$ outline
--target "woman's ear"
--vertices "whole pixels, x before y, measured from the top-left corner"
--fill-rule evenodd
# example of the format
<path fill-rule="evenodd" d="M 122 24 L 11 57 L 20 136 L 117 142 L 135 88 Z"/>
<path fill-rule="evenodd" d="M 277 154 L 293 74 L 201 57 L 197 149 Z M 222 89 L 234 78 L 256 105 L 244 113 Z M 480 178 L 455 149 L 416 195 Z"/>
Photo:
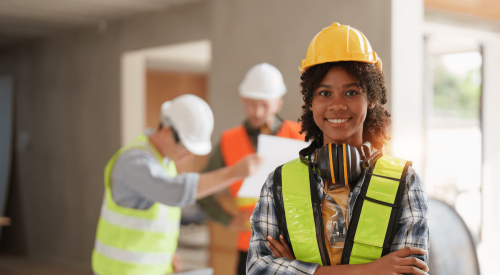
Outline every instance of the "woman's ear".
<path fill-rule="evenodd" d="M 373 109 L 375 106 L 375 104 L 373 103 L 369 103 L 368 105 L 368 109 Z"/>

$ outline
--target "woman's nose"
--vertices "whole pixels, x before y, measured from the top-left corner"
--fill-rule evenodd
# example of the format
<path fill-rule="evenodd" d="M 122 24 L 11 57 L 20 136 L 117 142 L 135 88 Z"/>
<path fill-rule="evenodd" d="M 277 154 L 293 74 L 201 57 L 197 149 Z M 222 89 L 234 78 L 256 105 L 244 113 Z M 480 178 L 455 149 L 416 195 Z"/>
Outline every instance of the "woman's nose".
<path fill-rule="evenodd" d="M 347 110 L 347 106 L 344 101 L 340 98 L 338 98 L 334 97 L 329 103 L 329 109 L 333 111 L 343 111 Z"/>

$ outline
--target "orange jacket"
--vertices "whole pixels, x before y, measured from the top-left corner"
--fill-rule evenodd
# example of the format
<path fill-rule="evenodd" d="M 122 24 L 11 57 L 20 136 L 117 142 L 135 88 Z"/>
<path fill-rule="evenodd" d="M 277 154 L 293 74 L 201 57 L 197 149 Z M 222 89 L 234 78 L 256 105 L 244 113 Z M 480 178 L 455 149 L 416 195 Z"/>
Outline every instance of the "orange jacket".
<path fill-rule="evenodd" d="M 231 129 L 227 130 L 222 134 L 220 147 L 222 156 L 225 164 L 227 166 L 233 165 L 246 156 L 256 152 L 254 147 L 244 127 L 240 125 Z M 280 130 L 275 136 L 304 140 L 304 136 L 300 134 L 301 128 L 301 124 L 294 122 L 284 120 Z M 237 247 L 240 251 L 248 251 L 251 234 L 251 230 L 248 230 L 239 232 Z M 229 188 L 232 195 L 235 197 L 244 181 L 240 180 L 233 183 Z M 249 213 L 248 216 L 249 219 L 255 205 L 242 207 L 238 211 L 244 211 Z"/>

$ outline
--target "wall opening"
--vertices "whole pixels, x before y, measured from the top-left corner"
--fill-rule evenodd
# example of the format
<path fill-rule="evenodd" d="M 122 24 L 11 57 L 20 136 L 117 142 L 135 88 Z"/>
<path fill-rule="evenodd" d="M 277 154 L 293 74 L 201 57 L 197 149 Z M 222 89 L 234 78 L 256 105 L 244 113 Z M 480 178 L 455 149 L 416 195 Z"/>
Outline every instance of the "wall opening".
<path fill-rule="evenodd" d="M 425 145 L 423 178 L 428 196 L 445 202 L 456 210 L 467 226 L 475 243 L 482 274 L 494 274 L 494 264 L 500 257 L 495 248 L 500 241 L 496 233 L 499 229 L 498 200 L 498 178 L 491 169 L 500 165 L 500 148 L 497 144 L 500 136 L 497 120 L 500 110 L 494 102 L 499 100 L 498 92 L 500 65 L 495 60 L 499 60 L 498 49 L 500 45 L 500 36 L 495 33 L 474 29 L 427 22 L 424 27 L 426 37 L 425 49 L 424 126 Z"/>

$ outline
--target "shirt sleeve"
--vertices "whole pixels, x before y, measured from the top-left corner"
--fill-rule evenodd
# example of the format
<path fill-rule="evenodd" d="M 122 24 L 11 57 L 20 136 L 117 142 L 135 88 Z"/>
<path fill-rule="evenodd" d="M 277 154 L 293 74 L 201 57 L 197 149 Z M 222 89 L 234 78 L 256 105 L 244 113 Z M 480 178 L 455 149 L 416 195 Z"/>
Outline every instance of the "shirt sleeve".
<path fill-rule="evenodd" d="M 198 202 L 203 210 L 212 221 L 216 222 L 225 226 L 229 225 L 232 219 L 232 215 L 226 212 L 217 199 L 216 195 L 212 195 L 198 200 Z M 203 172 L 209 172 L 225 167 L 225 164 L 223 160 L 222 155 L 220 148 L 220 142 L 214 149 L 212 154 L 206 167 Z"/>
<path fill-rule="evenodd" d="M 429 250 L 429 232 L 427 216 L 428 214 L 428 203 L 423 183 L 418 175 L 412 167 L 409 167 L 406 180 L 406 189 L 402 199 L 402 212 L 397 231 L 391 248 L 391 252 L 397 251 L 406 247 L 417 247 L 427 251 L 427 254 L 423 255 L 413 255 L 411 256 L 418 258 L 428 264 Z"/>
<path fill-rule="evenodd" d="M 281 274 L 285 275 L 298 274 L 314 274 L 319 265 L 315 263 L 309 263 L 298 260 L 293 260 L 283 257 L 277 259 L 267 245 L 267 236 L 271 236 L 278 240 L 279 230 L 275 210 L 272 190 L 274 173 L 271 173 L 262 188 L 259 200 L 256 205 L 250 219 L 252 233 L 249 248 L 247 260 L 247 274 L 251 275 L 256 274 Z"/>
<path fill-rule="evenodd" d="M 112 178 L 113 184 L 118 182 L 132 189 L 140 195 L 152 201 L 161 203 L 169 206 L 182 207 L 195 203 L 199 177 L 199 173 L 186 173 L 173 177 L 169 176 L 162 165 L 154 157 L 140 149 L 128 150 L 120 156 L 113 167 Z"/>

